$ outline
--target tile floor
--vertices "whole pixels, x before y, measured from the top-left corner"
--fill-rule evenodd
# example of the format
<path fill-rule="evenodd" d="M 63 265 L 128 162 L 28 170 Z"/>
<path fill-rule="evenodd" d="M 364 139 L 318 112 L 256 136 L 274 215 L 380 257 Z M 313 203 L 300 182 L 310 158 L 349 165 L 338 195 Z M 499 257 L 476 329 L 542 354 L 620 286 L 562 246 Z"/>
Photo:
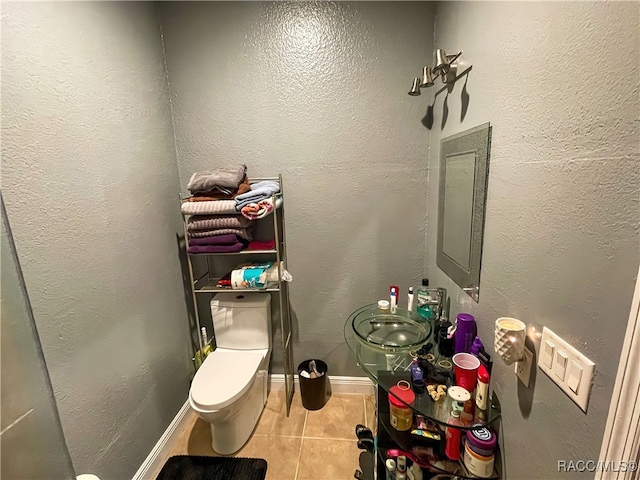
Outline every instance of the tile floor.
<path fill-rule="evenodd" d="M 375 405 L 373 397 L 353 394 L 334 394 L 322 410 L 308 411 L 303 408 L 298 391 L 294 397 L 291 413 L 287 418 L 283 391 L 272 391 L 255 431 L 247 444 L 233 456 L 263 458 L 268 462 L 267 480 L 350 480 L 358 467 L 361 450 L 357 449 L 354 430 L 356 424 L 361 423 L 373 428 L 375 421 Z M 211 446 L 210 426 L 190 411 L 185 430 L 176 433 L 176 439 L 169 455 L 216 455 Z"/>

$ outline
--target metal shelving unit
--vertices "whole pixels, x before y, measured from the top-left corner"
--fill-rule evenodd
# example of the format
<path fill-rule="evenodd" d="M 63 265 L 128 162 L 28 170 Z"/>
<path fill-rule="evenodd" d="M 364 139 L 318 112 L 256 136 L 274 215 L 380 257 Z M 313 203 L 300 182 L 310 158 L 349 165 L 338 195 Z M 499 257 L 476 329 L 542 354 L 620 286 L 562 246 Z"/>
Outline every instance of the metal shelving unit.
<path fill-rule="evenodd" d="M 193 298 L 195 322 L 199 333 L 201 325 L 198 303 L 201 294 L 208 294 L 231 291 L 236 292 L 269 292 L 272 296 L 272 300 L 277 297 L 278 314 L 281 337 L 284 369 L 287 416 L 289 414 L 294 392 L 294 378 L 292 346 L 292 334 L 288 282 L 282 281 L 269 283 L 264 289 L 233 289 L 229 287 L 221 287 L 217 285 L 219 278 L 214 275 L 212 260 L 216 257 L 254 257 L 258 255 L 264 257 L 272 257 L 278 269 L 278 278 L 282 278 L 281 266 L 286 270 L 287 266 L 285 216 L 284 212 L 285 202 L 283 201 L 280 207 L 273 209 L 272 213 L 256 222 L 273 222 L 273 239 L 275 243 L 275 248 L 271 250 L 247 250 L 230 253 L 207 253 L 189 254 L 188 249 L 188 241 L 187 220 L 191 215 L 183 214 L 183 223 L 185 239 L 185 247 L 190 278 L 191 292 Z M 272 197 L 274 206 L 278 197 L 284 198 L 284 187 L 281 174 L 277 177 L 263 178 L 251 178 L 252 182 L 271 180 L 279 182 L 280 192 Z M 194 266 L 193 261 L 196 257 L 204 260 L 206 267 L 204 274 L 196 278 L 194 274 Z M 197 334 L 199 349 L 204 348 L 201 335 Z M 187 200 L 181 197 L 181 202 Z"/>

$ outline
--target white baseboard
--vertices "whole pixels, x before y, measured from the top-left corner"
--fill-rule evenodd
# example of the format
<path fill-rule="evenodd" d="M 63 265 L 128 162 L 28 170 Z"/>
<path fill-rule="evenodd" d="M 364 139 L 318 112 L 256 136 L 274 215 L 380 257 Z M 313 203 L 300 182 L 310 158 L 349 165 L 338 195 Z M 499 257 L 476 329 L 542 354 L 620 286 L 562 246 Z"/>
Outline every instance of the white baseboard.
<path fill-rule="evenodd" d="M 372 381 L 367 377 L 331 376 L 330 374 L 329 379 L 332 393 L 351 394 L 374 395 L 374 386 Z M 284 374 L 270 374 L 272 390 L 276 391 L 284 389 Z M 296 389 L 299 389 L 299 380 L 297 375 L 294 375 L 294 380 Z"/>
<path fill-rule="evenodd" d="M 186 415 L 189 411 L 190 407 L 188 398 L 163 434 L 131 480 L 154 480 L 150 476 L 158 472 L 170 451 L 172 445 L 170 440 L 175 431 L 181 427 L 185 427 L 184 423 L 186 419 Z"/>

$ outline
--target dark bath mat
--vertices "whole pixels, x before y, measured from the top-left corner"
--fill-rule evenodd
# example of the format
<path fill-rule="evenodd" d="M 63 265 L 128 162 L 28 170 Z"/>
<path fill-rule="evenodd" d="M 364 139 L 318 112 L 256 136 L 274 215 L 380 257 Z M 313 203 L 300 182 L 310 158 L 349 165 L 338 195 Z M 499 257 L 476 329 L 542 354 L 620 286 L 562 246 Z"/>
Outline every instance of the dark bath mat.
<path fill-rule="evenodd" d="M 265 459 L 201 456 L 173 456 L 167 460 L 156 480 L 264 480 L 267 472 L 267 463 Z"/>

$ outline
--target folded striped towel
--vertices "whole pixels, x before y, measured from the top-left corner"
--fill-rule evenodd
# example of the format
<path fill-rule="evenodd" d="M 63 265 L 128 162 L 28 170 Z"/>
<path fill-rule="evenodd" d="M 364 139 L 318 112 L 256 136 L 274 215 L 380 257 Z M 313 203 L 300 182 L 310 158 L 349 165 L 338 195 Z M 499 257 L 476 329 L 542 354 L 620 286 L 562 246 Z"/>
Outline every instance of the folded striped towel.
<path fill-rule="evenodd" d="M 193 231 L 189 232 L 189 238 L 198 238 L 209 237 L 218 235 L 231 234 L 235 234 L 244 239 L 251 241 L 252 239 L 252 233 L 250 229 L 244 228 L 222 228 L 218 229 L 207 230 L 197 231 Z"/>
<path fill-rule="evenodd" d="M 187 227 L 188 231 L 197 231 L 224 228 L 245 228 L 251 224 L 251 221 L 240 215 L 199 215 L 190 217 L 187 223 Z"/>
<path fill-rule="evenodd" d="M 182 204 L 181 208 L 182 214 L 195 215 L 220 214 L 235 214 L 237 213 L 235 200 L 217 200 L 213 201 L 187 201 Z"/>

